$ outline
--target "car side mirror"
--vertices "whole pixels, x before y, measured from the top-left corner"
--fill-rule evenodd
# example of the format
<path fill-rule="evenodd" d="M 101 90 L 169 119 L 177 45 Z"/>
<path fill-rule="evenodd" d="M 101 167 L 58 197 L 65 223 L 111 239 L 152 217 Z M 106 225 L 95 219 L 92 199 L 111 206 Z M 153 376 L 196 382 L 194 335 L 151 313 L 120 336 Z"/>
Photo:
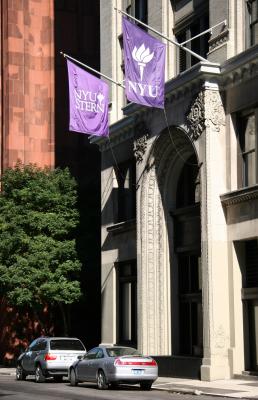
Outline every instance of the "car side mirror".
<path fill-rule="evenodd" d="M 78 360 L 82 360 L 83 358 L 82 354 L 81 356 L 80 354 L 77 358 Z"/>

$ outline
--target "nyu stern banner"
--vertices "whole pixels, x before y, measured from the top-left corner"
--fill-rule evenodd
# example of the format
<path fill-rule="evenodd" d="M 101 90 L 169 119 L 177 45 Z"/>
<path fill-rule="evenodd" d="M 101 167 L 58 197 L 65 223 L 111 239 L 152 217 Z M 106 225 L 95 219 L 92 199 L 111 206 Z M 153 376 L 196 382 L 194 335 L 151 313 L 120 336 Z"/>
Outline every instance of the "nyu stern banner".
<path fill-rule="evenodd" d="M 126 89 L 126 95 L 129 101 L 139 104 L 152 107 L 164 108 L 164 95 L 165 73 L 165 53 L 166 45 L 157 40 L 124 17 L 122 18 L 123 35 L 124 56 Z"/>
<path fill-rule="evenodd" d="M 107 136 L 109 132 L 108 127 L 108 86 L 106 83 L 92 75 L 68 60 L 67 61 L 69 83 L 69 92 L 70 114 L 69 130 L 99 136 Z"/>

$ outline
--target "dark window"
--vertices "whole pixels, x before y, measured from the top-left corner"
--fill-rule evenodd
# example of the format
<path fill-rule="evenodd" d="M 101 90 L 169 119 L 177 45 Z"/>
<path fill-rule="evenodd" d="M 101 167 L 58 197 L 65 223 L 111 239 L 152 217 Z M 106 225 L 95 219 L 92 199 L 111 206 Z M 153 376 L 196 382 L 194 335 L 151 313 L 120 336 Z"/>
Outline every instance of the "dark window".
<path fill-rule="evenodd" d="M 119 334 L 119 344 L 131 345 L 135 346 L 137 342 L 137 277 L 136 264 L 135 260 L 130 262 L 123 262 L 117 264 L 118 276 L 118 294 L 119 302 L 118 300 Z"/>
<path fill-rule="evenodd" d="M 189 21 L 189 23 L 185 27 L 178 30 L 175 27 L 175 35 L 178 43 L 182 43 L 188 41 L 184 46 L 188 48 L 206 59 L 209 48 L 208 41 L 210 36 L 209 32 L 194 39 L 191 39 L 209 28 L 209 17 L 207 12 L 197 19 Z M 179 72 L 182 72 L 195 64 L 199 62 L 199 59 L 182 49 L 178 49 L 179 54 L 178 69 Z"/>
<path fill-rule="evenodd" d="M 95 348 L 91 350 L 85 355 L 85 357 L 83 358 L 88 359 L 96 359 L 97 357 L 97 353 L 98 355 L 99 349 L 97 348 Z"/>
<path fill-rule="evenodd" d="M 115 169 L 117 185 L 119 187 L 114 188 L 115 198 L 115 222 L 121 222 L 136 218 L 136 171 L 135 158 L 126 162 L 119 164 Z"/>
<path fill-rule="evenodd" d="M 115 347 L 113 348 L 107 348 L 107 353 L 109 357 L 117 357 L 127 355 L 139 355 L 141 354 L 137 350 L 133 348 L 123 347 Z"/>
<path fill-rule="evenodd" d="M 141 21 L 145 23 L 147 23 L 148 19 L 148 15 L 147 0 L 135 0 L 135 18 L 136 18 Z"/>
<path fill-rule="evenodd" d="M 146 0 L 128 0 L 127 3 L 126 10 L 127 14 L 134 16 L 136 18 L 141 21 L 145 23 L 147 23 L 148 19 L 148 1 Z"/>
<path fill-rule="evenodd" d="M 105 357 L 104 356 L 104 354 L 102 349 L 98 349 L 98 351 L 96 355 L 96 357 L 97 359 Z"/>
<path fill-rule="evenodd" d="M 254 45 L 258 43 L 258 0 L 249 0 L 246 2 L 247 8 L 247 45 L 248 47 Z"/>
<path fill-rule="evenodd" d="M 85 351 L 85 349 L 81 342 L 79 340 L 63 339 L 65 340 L 59 339 L 54 339 L 50 341 L 50 349 L 53 350 L 72 350 Z"/>
<path fill-rule="evenodd" d="M 46 349 L 46 344 L 47 344 L 46 340 L 39 340 L 37 348 L 37 351 L 41 351 Z"/>
<path fill-rule="evenodd" d="M 245 288 L 249 288 L 258 287 L 258 244 L 257 240 L 250 240 L 245 242 L 245 279 L 244 286 Z"/>
<path fill-rule="evenodd" d="M 177 187 L 177 201 L 176 199 L 177 208 L 189 206 L 199 202 L 200 200 L 200 187 L 199 172 L 199 168 L 197 164 L 196 157 L 193 155 L 188 159 L 186 164 L 185 164 L 181 173 Z"/>
<path fill-rule="evenodd" d="M 178 260 L 179 290 L 179 310 L 180 316 L 179 320 L 180 342 L 180 355 L 202 356 L 203 348 L 203 318 L 202 314 L 201 275 L 200 257 L 193 255 L 179 255 Z"/>
<path fill-rule="evenodd" d="M 256 122 L 255 113 L 250 113 L 246 115 L 241 114 L 238 118 L 237 123 L 237 127 L 239 139 L 240 149 L 240 153 L 238 158 L 239 162 L 238 173 L 239 177 L 238 181 L 240 187 L 244 187 L 253 185 L 257 182 L 256 173 L 256 167 L 257 159 L 256 144 Z"/>
<path fill-rule="evenodd" d="M 39 349 L 39 341 L 37 340 L 31 344 L 30 349 L 32 351 L 38 351 Z"/>

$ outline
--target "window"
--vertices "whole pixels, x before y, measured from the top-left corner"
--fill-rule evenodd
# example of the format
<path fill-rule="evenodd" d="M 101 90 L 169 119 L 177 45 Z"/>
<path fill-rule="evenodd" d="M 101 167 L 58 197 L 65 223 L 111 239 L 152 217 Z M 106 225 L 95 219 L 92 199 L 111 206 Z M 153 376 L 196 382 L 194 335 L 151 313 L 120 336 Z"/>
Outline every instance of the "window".
<path fill-rule="evenodd" d="M 107 353 L 109 357 L 118 357 L 126 355 L 139 355 L 141 354 L 137 350 L 133 348 L 123 347 L 114 347 L 112 348 L 107 348 Z"/>
<path fill-rule="evenodd" d="M 96 359 L 97 355 L 99 351 L 99 349 L 97 348 L 95 348 L 91 350 L 85 355 L 85 357 L 83 358 L 88 359 Z"/>
<path fill-rule="evenodd" d="M 115 197 L 114 202 L 115 200 L 115 220 L 117 223 L 126 221 L 135 218 L 136 214 L 136 169 L 135 158 L 128 161 L 120 164 L 115 168 L 116 184 L 114 190 Z"/>
<path fill-rule="evenodd" d="M 96 355 L 96 359 L 103 358 L 104 358 L 104 354 L 102 349 L 98 349 L 98 351 Z"/>
<path fill-rule="evenodd" d="M 73 339 L 54 339 L 50 341 L 50 349 L 53 350 L 70 350 L 81 351 L 85 351 L 85 349 L 81 342 L 79 340 Z"/>
<path fill-rule="evenodd" d="M 183 168 L 179 179 L 177 191 L 177 202 L 176 200 L 177 207 L 184 207 L 196 204 L 200 201 L 200 187 L 199 168 L 196 157 L 193 154 L 187 161 Z"/>
<path fill-rule="evenodd" d="M 247 47 L 254 45 L 258 43 L 258 0 L 247 0 L 246 3 L 246 7 L 247 11 L 246 16 L 247 14 L 247 20 L 246 24 L 247 28 L 247 39 L 246 41 Z"/>
<path fill-rule="evenodd" d="M 39 340 L 38 343 L 37 347 L 37 351 L 42 351 L 46 349 L 47 342 L 45 341 L 47 340 Z"/>
<path fill-rule="evenodd" d="M 175 28 L 175 35 L 178 43 L 182 43 L 189 40 L 209 28 L 209 17 L 207 12 L 197 19 L 192 21 L 186 26 L 180 29 Z M 199 55 L 206 58 L 209 48 L 208 42 L 209 38 L 209 33 L 207 33 L 186 43 L 185 46 Z M 180 73 L 189 68 L 195 64 L 199 62 L 199 59 L 182 49 L 178 49 L 179 54 L 178 59 L 178 72 Z"/>
<path fill-rule="evenodd" d="M 131 345 L 135 346 L 137 341 L 137 294 L 136 290 L 137 286 L 137 278 L 136 263 L 134 260 L 127 262 L 122 262 L 117 264 L 118 278 L 118 311 L 119 325 L 118 329 L 119 337 L 119 344 Z"/>
<path fill-rule="evenodd" d="M 239 160 L 238 171 L 238 181 L 240 187 L 245 187 L 250 186 L 256 184 L 257 180 L 256 166 L 257 162 L 256 139 L 256 133 L 257 119 L 254 112 L 248 112 L 239 114 L 237 121 L 237 127 L 239 140 L 240 150 L 238 160 Z"/>
<path fill-rule="evenodd" d="M 145 23 L 147 23 L 148 19 L 148 1 L 146 0 L 127 0 L 126 12 L 141 21 Z"/>
<path fill-rule="evenodd" d="M 180 355 L 202 356 L 203 348 L 203 327 L 202 304 L 202 297 L 201 290 L 202 286 L 201 277 L 201 266 L 200 257 L 193 255 L 187 255 L 179 255 L 178 260 L 178 266 L 179 270 L 178 274 L 179 278 L 179 312 L 180 316 L 179 320 L 180 340 Z"/>

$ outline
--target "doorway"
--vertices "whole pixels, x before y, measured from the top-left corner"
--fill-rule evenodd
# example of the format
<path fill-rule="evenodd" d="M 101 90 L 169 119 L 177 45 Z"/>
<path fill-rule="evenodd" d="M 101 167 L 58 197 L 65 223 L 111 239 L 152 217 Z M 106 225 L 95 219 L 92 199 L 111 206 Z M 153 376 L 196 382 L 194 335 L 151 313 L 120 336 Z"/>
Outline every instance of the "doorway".
<path fill-rule="evenodd" d="M 238 246 L 242 253 L 242 297 L 244 321 L 244 335 L 245 357 L 245 370 L 258 373 L 258 267 L 257 263 L 258 257 L 258 241 L 255 239 L 241 242 Z"/>

